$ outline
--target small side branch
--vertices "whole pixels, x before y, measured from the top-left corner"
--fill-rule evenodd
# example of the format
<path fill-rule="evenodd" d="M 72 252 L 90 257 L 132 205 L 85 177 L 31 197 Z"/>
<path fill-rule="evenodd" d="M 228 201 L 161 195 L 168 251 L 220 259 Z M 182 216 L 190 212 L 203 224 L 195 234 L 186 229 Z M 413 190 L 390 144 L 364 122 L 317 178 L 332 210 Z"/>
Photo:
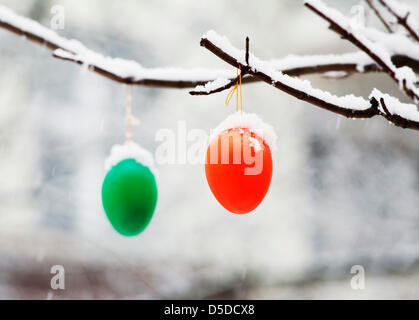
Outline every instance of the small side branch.
<path fill-rule="evenodd" d="M 290 76 L 296 76 L 296 77 L 313 74 L 327 74 L 331 72 L 338 72 L 346 74 L 347 76 L 358 73 L 382 72 L 382 69 L 375 63 L 363 52 L 355 52 L 353 53 L 334 55 L 322 55 L 300 56 L 292 55 L 279 60 L 273 60 L 268 62 L 274 69 Z M 234 78 L 227 81 L 212 81 L 205 85 L 197 86 L 194 90 L 190 91 L 190 95 L 209 95 L 215 93 L 221 92 L 230 88 L 237 83 L 238 78 Z M 404 65 L 408 62 L 413 67 L 419 71 L 419 64 L 414 63 L 414 60 L 404 56 L 394 55 L 394 63 Z M 260 81 L 259 79 L 247 74 L 247 71 L 242 69 L 242 83 Z"/>
<path fill-rule="evenodd" d="M 391 33 L 393 32 L 390 25 L 385 19 L 379 10 L 375 5 L 373 1 L 375 0 L 365 0 L 368 5 L 372 10 L 385 27 L 389 33 Z"/>
<path fill-rule="evenodd" d="M 359 31 L 352 28 L 346 18 L 339 12 L 327 6 L 320 0 L 306 0 L 305 5 L 330 24 L 330 29 L 336 32 L 343 38 L 349 41 L 363 51 L 375 61 L 400 87 L 408 96 L 416 102 L 419 101 L 419 92 L 415 86 L 416 79 L 414 74 L 409 72 L 409 78 L 405 79 L 406 72 L 399 73 L 397 67 L 392 62 L 389 54 L 380 48 L 379 48 L 363 34 Z"/>
<path fill-rule="evenodd" d="M 400 7 L 400 4 L 395 4 L 394 2 L 387 0 L 379 0 L 382 5 L 397 19 L 397 22 L 405 28 L 411 36 L 411 37 L 417 41 L 419 41 L 419 34 L 417 29 L 414 23 L 409 19 L 410 15 L 410 11 L 404 8 Z"/>
<path fill-rule="evenodd" d="M 408 104 L 402 103 L 396 98 L 389 95 L 381 92 L 377 89 L 374 89 L 371 94 L 370 98 L 373 103 L 377 104 L 380 114 L 388 120 L 398 126 L 404 128 L 412 128 L 412 124 L 417 128 L 419 124 L 419 113 L 416 105 L 412 104 Z"/>

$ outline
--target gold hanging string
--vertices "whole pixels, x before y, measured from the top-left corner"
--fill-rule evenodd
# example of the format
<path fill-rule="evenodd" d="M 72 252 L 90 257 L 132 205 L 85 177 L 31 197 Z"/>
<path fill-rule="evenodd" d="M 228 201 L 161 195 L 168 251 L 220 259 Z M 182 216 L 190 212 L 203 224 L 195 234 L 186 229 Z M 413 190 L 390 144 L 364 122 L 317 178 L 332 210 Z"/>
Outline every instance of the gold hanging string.
<path fill-rule="evenodd" d="M 243 112 L 242 93 L 242 85 L 241 68 L 240 65 L 237 71 L 237 76 L 238 80 L 236 84 L 230 91 L 227 95 L 225 102 L 226 106 L 228 106 L 235 93 L 236 95 L 236 112 L 240 111 L 239 110 L 239 96 L 240 98 L 240 109 L 241 113 Z"/>

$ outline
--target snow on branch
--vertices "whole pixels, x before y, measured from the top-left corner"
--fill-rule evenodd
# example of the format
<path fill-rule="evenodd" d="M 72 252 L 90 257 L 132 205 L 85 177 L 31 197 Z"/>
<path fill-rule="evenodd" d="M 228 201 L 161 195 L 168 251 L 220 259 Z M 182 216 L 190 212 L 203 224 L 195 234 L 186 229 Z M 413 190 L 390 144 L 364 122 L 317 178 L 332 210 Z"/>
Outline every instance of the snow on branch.
<path fill-rule="evenodd" d="M 419 114 L 415 105 L 401 103 L 395 98 L 375 90 L 371 94 L 370 101 L 351 95 L 340 97 L 312 87 L 309 81 L 291 77 L 314 73 L 326 74 L 332 72 L 347 73 L 381 71 L 388 72 L 406 93 L 417 101 L 418 94 L 414 86 L 417 81 L 413 70 L 419 71 L 419 47 L 401 35 L 386 35 L 374 29 L 363 28 L 361 32 L 337 11 L 327 7 L 319 0 L 307 0 L 305 4 L 331 24 L 331 28 L 358 46 L 363 51 L 341 55 L 303 56 L 289 56 L 280 60 L 262 61 L 249 52 L 248 40 L 246 44 L 246 52 L 233 47 L 228 40 L 211 31 L 202 37 L 201 44 L 224 61 L 237 68 L 241 67 L 243 83 L 263 81 L 299 99 L 349 118 L 370 118 L 376 115 L 381 115 L 397 126 L 419 130 Z M 209 94 L 222 91 L 237 83 L 238 78 L 233 70 L 219 70 L 198 68 L 188 70 L 177 68 L 145 68 L 135 61 L 104 56 L 85 47 L 80 41 L 63 38 L 53 31 L 30 19 L 18 15 L 6 7 L 0 5 L 0 27 L 44 46 L 54 51 L 53 57 L 87 66 L 91 70 L 116 82 L 165 88 L 185 88 L 199 86 L 190 94 Z M 400 14 L 400 8 L 391 6 L 395 13 Z M 406 15 L 405 22 L 412 26 Z"/>
<path fill-rule="evenodd" d="M 289 55 L 282 59 L 272 60 L 265 61 L 275 69 L 290 76 L 301 76 L 311 74 L 321 74 L 327 76 L 333 73 L 341 73 L 345 76 L 356 73 L 382 72 L 382 70 L 368 55 L 361 51 L 351 53 L 339 54 L 311 55 Z M 220 78 L 197 87 L 189 92 L 193 95 L 207 95 L 223 91 L 230 88 L 236 84 L 238 79 L 236 78 L 232 79 Z M 419 62 L 410 57 L 398 54 L 393 54 L 392 59 L 393 63 L 398 67 L 407 66 L 411 67 L 415 72 L 419 72 Z M 246 79 L 252 79 L 252 81 L 258 81 L 253 77 L 248 77 L 242 74 Z"/>
<path fill-rule="evenodd" d="M 304 56 L 290 55 L 282 59 L 266 61 L 275 69 L 291 76 L 300 76 L 310 74 L 329 74 L 333 72 L 340 73 L 347 75 L 358 72 L 362 73 L 373 72 L 380 72 L 381 69 L 369 56 L 360 51 L 352 53 L 335 55 L 334 54 L 320 55 L 310 55 Z M 232 79 L 220 78 L 197 87 L 189 92 L 193 95 L 207 95 L 223 91 L 232 87 L 238 82 L 238 77 Z M 399 55 L 396 60 L 402 61 L 407 59 Z M 242 77 L 247 75 L 244 70 Z"/>
<path fill-rule="evenodd" d="M 371 9 L 382 23 L 384 25 L 388 32 L 392 33 L 393 31 L 389 23 L 384 17 L 382 13 L 380 11 L 375 4 L 374 0 L 366 0 L 366 2 Z"/>
<path fill-rule="evenodd" d="M 397 20 L 398 23 L 403 26 L 412 37 L 417 41 L 419 41 L 418 27 L 415 20 L 410 16 L 410 10 L 404 5 L 393 0 L 378 0 Z"/>
<path fill-rule="evenodd" d="M 356 97 L 352 95 L 343 97 L 338 97 L 326 92 L 312 88 L 309 81 L 291 77 L 281 72 L 274 69 L 272 65 L 268 62 L 260 60 L 251 53 L 249 53 L 249 65 L 246 61 L 246 52 L 233 47 L 227 38 L 219 35 L 214 31 L 211 30 L 202 36 L 201 41 L 201 45 L 231 65 L 242 70 L 242 72 L 250 74 L 298 98 L 320 106 L 324 108 L 349 117 L 364 117 L 366 112 L 370 112 L 370 106 L 369 102 L 360 97 Z"/>
<path fill-rule="evenodd" d="M 156 87 L 179 88 L 189 88 L 212 80 L 218 77 L 233 77 L 235 73 L 228 70 L 210 70 L 202 68 L 189 69 L 173 68 L 143 68 L 138 62 L 116 58 L 109 58 L 93 52 L 78 54 L 74 54 L 61 49 L 56 49 L 53 54 L 54 57 L 64 60 L 75 62 L 81 65 L 87 65 L 89 69 L 114 80 L 123 83 Z"/>
<path fill-rule="evenodd" d="M 138 63 L 134 61 L 117 58 L 106 57 L 87 48 L 80 42 L 76 40 L 69 40 L 60 36 L 52 30 L 43 26 L 37 22 L 22 16 L 16 14 L 8 8 L 0 5 L 0 27 L 5 29 L 13 33 L 23 36 L 29 40 L 45 46 L 54 51 L 54 57 L 88 66 L 90 70 L 94 71 L 112 80 L 122 83 L 150 86 L 181 88 L 187 88 L 202 84 L 220 77 L 235 77 L 235 73 L 228 70 L 211 70 L 200 68 L 187 70 L 176 68 L 145 68 Z"/>
<path fill-rule="evenodd" d="M 204 85 L 208 82 L 214 81 L 218 86 L 222 83 L 220 79 L 225 79 L 224 83 L 225 89 L 236 83 L 235 71 L 206 69 L 201 68 L 193 69 L 167 68 L 145 68 L 135 61 L 106 57 L 87 48 L 80 42 L 76 40 L 69 40 L 60 36 L 52 30 L 30 19 L 18 15 L 6 7 L 0 5 L 0 27 L 19 35 L 23 36 L 29 40 L 42 45 L 54 51 L 53 57 L 87 66 L 90 70 L 116 82 L 139 85 L 166 88 L 193 88 L 199 85 Z M 289 56 L 284 59 L 271 61 L 272 65 L 287 75 L 298 76 L 315 73 L 344 72 L 348 74 L 359 72 L 382 71 L 376 64 L 363 53 L 359 52 L 354 54 L 313 56 Z M 407 56 L 402 52 L 396 52 L 391 58 L 396 65 L 408 65 L 419 72 L 419 53 L 417 54 L 418 60 L 413 56 Z M 241 79 L 244 84 L 260 80 L 245 74 Z M 203 94 L 208 90 L 208 86 L 204 89 Z M 222 91 L 222 88 L 214 90 Z"/>
<path fill-rule="evenodd" d="M 363 51 L 337 55 L 330 54 L 326 55 L 295 56 L 291 55 L 283 59 L 269 61 L 275 69 L 291 76 L 299 76 L 316 73 L 325 75 L 342 74 L 346 76 L 356 72 L 366 73 L 367 72 L 389 72 L 389 68 L 394 71 L 394 79 L 403 89 L 413 88 L 415 94 L 417 89 L 414 86 L 416 78 L 409 69 L 419 73 L 419 46 L 412 42 L 407 38 L 399 34 L 386 34 L 378 30 L 370 28 L 364 28 L 363 33 L 375 43 L 380 43 L 374 47 L 380 52 L 381 59 L 388 63 L 389 67 L 384 69 L 374 61 L 370 55 Z M 193 95 L 207 95 L 223 91 L 230 88 L 236 84 L 238 79 L 234 77 L 228 81 L 224 78 L 219 78 L 204 85 L 200 85 L 189 93 Z M 347 19 L 340 14 L 336 10 L 337 15 L 342 16 L 342 20 Z M 245 81 L 248 77 L 244 73 Z M 346 23 L 350 26 L 350 21 Z M 403 81 L 407 82 L 406 86 Z"/>
<path fill-rule="evenodd" d="M 391 60 L 391 56 L 384 46 L 379 42 L 374 42 L 367 37 L 365 31 L 369 31 L 364 26 L 354 25 L 342 14 L 338 11 L 329 7 L 320 0 L 306 0 L 305 5 L 321 17 L 330 23 L 330 29 L 341 35 L 341 37 L 349 41 L 370 56 L 399 86 L 406 94 L 416 102 L 419 102 L 419 91 L 415 85 L 417 81 L 416 76 L 412 69 L 406 66 L 398 69 Z M 399 40 L 405 43 L 407 38 L 396 34 L 392 34 L 393 40 L 392 46 L 400 46 Z M 374 34 L 379 34 L 379 31 L 374 30 Z"/>
<path fill-rule="evenodd" d="M 419 113 L 416 104 L 408 104 L 402 103 L 396 98 L 390 95 L 381 92 L 377 89 L 373 89 L 369 98 L 380 102 L 378 107 L 383 116 L 394 121 L 398 121 L 400 126 L 404 126 L 408 121 L 414 121 L 419 123 Z"/>
<path fill-rule="evenodd" d="M 200 44 L 204 47 L 224 61 L 236 68 L 240 68 L 244 73 L 249 74 L 299 99 L 333 112 L 349 118 L 370 118 L 377 115 L 383 116 L 389 121 L 398 126 L 419 130 L 419 111 L 406 104 L 398 103 L 384 95 L 377 97 L 373 96 L 376 91 L 374 91 L 369 102 L 363 98 L 352 95 L 348 95 L 339 97 L 328 92 L 313 88 L 308 80 L 303 80 L 289 76 L 275 69 L 269 61 L 263 61 L 256 57 L 251 53 L 233 47 L 227 38 L 219 35 L 215 32 L 211 30 L 202 36 Z M 381 98 L 386 103 L 391 104 L 392 108 L 392 112 L 386 113 L 379 103 Z"/>

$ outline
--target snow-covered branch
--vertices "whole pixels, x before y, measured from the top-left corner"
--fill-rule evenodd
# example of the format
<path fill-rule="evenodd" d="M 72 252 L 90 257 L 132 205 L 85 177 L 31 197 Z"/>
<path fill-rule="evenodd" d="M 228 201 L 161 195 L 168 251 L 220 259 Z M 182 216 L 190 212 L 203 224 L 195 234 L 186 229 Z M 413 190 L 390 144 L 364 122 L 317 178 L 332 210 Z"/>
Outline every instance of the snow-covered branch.
<path fill-rule="evenodd" d="M 367 35 L 366 41 L 374 50 L 366 50 L 365 46 L 359 46 L 363 51 L 352 53 L 336 55 L 331 54 L 327 55 L 295 56 L 292 55 L 280 60 L 275 60 L 269 61 L 275 69 L 291 76 L 298 76 L 315 73 L 329 75 L 337 74 L 343 77 L 356 72 L 388 72 L 392 77 L 409 96 L 417 98 L 418 92 L 415 86 L 416 78 L 409 68 L 415 72 L 419 72 L 419 46 L 412 42 L 407 38 L 399 34 L 386 34 L 373 28 L 363 28 L 362 33 L 359 37 L 364 38 L 363 34 Z M 230 79 L 220 78 L 200 86 L 189 92 L 193 95 L 207 95 L 223 91 L 232 87 L 237 83 L 237 79 Z M 325 8 L 337 16 L 346 24 L 345 28 L 351 29 L 351 23 L 337 11 L 326 7 L 321 1 L 312 1 Z M 381 13 L 377 12 L 380 18 Z M 346 37 L 346 30 L 345 34 L 341 36 Z M 377 64 L 376 60 L 382 64 Z M 385 68 L 381 67 L 384 63 Z M 358 25 L 355 29 L 359 29 Z"/>
<path fill-rule="evenodd" d="M 419 118 L 416 106 L 412 104 L 404 104 L 392 97 L 375 90 L 370 97 L 370 101 L 351 95 L 339 97 L 312 87 L 309 81 L 291 77 L 314 73 L 331 75 L 383 71 L 388 73 L 416 102 L 419 95 L 415 88 L 416 78 L 413 70 L 419 71 L 419 47 L 403 36 L 396 34 L 384 34 L 376 30 L 365 28 L 360 32 L 338 12 L 327 7 L 320 0 L 307 0 L 306 5 L 330 22 L 331 28 L 358 46 L 363 51 L 338 55 L 290 56 L 280 60 L 262 61 L 249 52 L 248 45 L 245 52 L 233 47 L 226 38 L 220 37 L 214 32 L 208 32 L 201 40 L 201 44 L 229 64 L 242 70 L 242 83 L 248 83 L 258 81 L 263 81 L 299 99 L 349 118 L 370 118 L 379 114 L 396 125 L 406 128 L 419 129 Z M 222 91 L 236 84 L 238 79 L 233 70 L 219 70 L 198 68 L 188 70 L 177 68 L 145 68 L 136 61 L 107 57 L 89 49 L 77 40 L 69 40 L 36 22 L 16 14 L 6 7 L 0 5 L 0 27 L 51 49 L 54 57 L 87 66 L 91 70 L 114 81 L 122 83 L 168 88 L 182 88 L 197 87 L 190 94 L 209 94 Z"/>
<path fill-rule="evenodd" d="M 391 59 L 391 55 L 382 43 L 377 38 L 373 40 L 367 36 L 368 32 L 375 35 L 380 35 L 380 40 L 388 36 L 393 38 L 392 46 L 400 46 L 401 43 L 406 43 L 407 38 L 396 34 L 386 35 L 381 33 L 377 30 L 369 30 L 363 26 L 358 25 L 354 25 L 342 14 L 338 11 L 329 7 L 320 0 L 306 0 L 305 5 L 325 20 L 329 22 L 331 30 L 335 31 L 343 38 L 349 41 L 363 51 L 375 61 L 399 86 L 406 94 L 416 102 L 419 102 L 419 91 L 415 85 L 417 81 L 416 76 L 412 69 L 406 66 L 399 68 L 395 66 Z"/>
<path fill-rule="evenodd" d="M 374 0 L 365 0 L 368 5 L 375 14 L 385 27 L 386 28 L 388 32 L 392 33 L 393 31 L 389 23 L 383 16 L 383 15 L 377 7 L 374 2 Z"/>
<path fill-rule="evenodd" d="M 397 99 L 391 97 L 383 94 L 376 98 L 378 90 L 374 91 L 370 97 L 370 102 L 363 98 L 352 95 L 348 95 L 339 97 L 328 92 L 313 88 L 308 80 L 303 80 L 289 76 L 275 69 L 270 61 L 263 61 L 249 52 L 249 58 L 246 62 L 246 51 L 233 47 L 227 38 L 219 35 L 213 31 L 210 31 L 201 37 L 201 45 L 223 60 L 236 68 L 240 68 L 244 72 L 253 76 L 299 99 L 333 112 L 349 118 L 370 118 L 377 115 L 381 115 L 394 124 L 401 127 L 419 130 L 419 112 L 414 105 L 400 103 Z M 391 112 L 386 112 L 380 104 L 381 97 L 387 105 L 391 105 Z"/>
<path fill-rule="evenodd" d="M 377 89 L 374 89 L 370 95 L 371 103 L 375 104 L 379 102 L 378 107 L 380 114 L 390 121 L 398 126 L 405 128 L 412 128 L 411 126 L 412 122 L 418 124 L 419 124 L 419 113 L 416 105 L 412 104 L 408 104 L 402 103 L 396 98 L 389 95 L 381 92 Z M 416 126 L 414 129 L 418 129 Z"/>
<path fill-rule="evenodd" d="M 375 63 L 363 52 L 356 52 L 352 53 L 335 55 L 331 54 L 323 55 L 310 55 L 304 56 L 290 55 L 282 59 L 267 61 L 274 69 L 290 76 L 300 76 L 310 74 L 320 74 L 341 73 L 348 75 L 355 73 L 380 72 L 381 68 Z M 221 92 L 234 86 L 237 83 L 238 77 L 231 79 L 220 78 L 197 87 L 189 92 L 193 95 L 209 95 L 214 93 Z M 399 62 L 406 59 L 402 56 L 398 56 L 394 58 Z M 248 76 L 245 69 L 242 73 L 242 77 Z M 250 76 L 252 79 L 256 79 Z"/>
<path fill-rule="evenodd" d="M 382 70 L 368 55 L 361 51 L 351 53 L 339 54 L 311 55 L 290 55 L 282 59 L 265 61 L 275 69 L 290 76 L 300 76 L 312 74 L 322 74 L 327 76 L 333 73 L 338 73 L 347 76 L 356 73 L 382 72 Z M 189 92 L 193 95 L 209 95 L 214 93 L 221 92 L 234 86 L 237 82 L 238 78 L 229 79 L 223 78 L 219 78 L 204 85 L 200 85 Z M 404 55 L 395 54 L 391 57 L 393 62 L 397 67 L 408 66 L 419 73 L 419 61 Z M 259 81 L 250 75 L 241 75 L 246 79 L 252 79 L 252 81 Z"/>
<path fill-rule="evenodd" d="M 213 70 L 200 68 L 194 69 L 166 68 L 146 68 L 134 61 L 117 58 L 106 57 L 85 47 L 83 44 L 76 40 L 70 40 L 60 36 L 52 30 L 43 26 L 37 22 L 22 16 L 16 14 L 8 8 L 0 5 L 0 27 L 18 35 L 23 36 L 29 40 L 44 46 L 54 51 L 54 57 L 84 65 L 90 69 L 114 81 L 122 83 L 150 86 L 173 88 L 189 88 L 197 85 L 202 84 L 220 77 L 232 78 L 236 77 L 234 71 L 228 70 Z"/>
<path fill-rule="evenodd" d="M 417 41 L 419 41 L 418 27 L 414 19 L 410 15 L 410 10 L 406 6 L 396 2 L 392 0 L 377 0 L 397 19 L 397 23 L 403 26 L 412 37 Z"/>
<path fill-rule="evenodd" d="M 224 79 L 229 83 L 224 89 L 231 87 L 236 81 L 235 71 L 229 70 L 218 70 L 198 68 L 194 69 L 166 68 L 146 68 L 134 61 L 117 58 L 106 57 L 87 48 L 77 40 L 70 40 L 60 36 L 52 30 L 32 20 L 16 14 L 6 7 L 0 5 L 0 27 L 19 35 L 23 36 L 29 40 L 44 46 L 54 51 L 53 56 L 60 59 L 87 66 L 90 70 L 116 82 L 139 85 L 166 88 L 193 88 L 199 85 L 204 85 L 208 82 L 215 81 L 220 84 L 220 79 Z M 382 70 L 365 53 L 358 53 L 339 55 L 307 56 L 289 56 L 284 59 L 270 61 L 274 67 L 289 75 L 296 76 L 317 73 L 342 72 L 349 74 L 357 72 L 376 72 Z M 396 65 L 408 65 L 419 72 L 419 59 L 396 52 L 391 58 Z M 241 81 L 245 84 L 260 80 L 245 74 Z M 223 90 L 219 88 L 216 92 Z"/>

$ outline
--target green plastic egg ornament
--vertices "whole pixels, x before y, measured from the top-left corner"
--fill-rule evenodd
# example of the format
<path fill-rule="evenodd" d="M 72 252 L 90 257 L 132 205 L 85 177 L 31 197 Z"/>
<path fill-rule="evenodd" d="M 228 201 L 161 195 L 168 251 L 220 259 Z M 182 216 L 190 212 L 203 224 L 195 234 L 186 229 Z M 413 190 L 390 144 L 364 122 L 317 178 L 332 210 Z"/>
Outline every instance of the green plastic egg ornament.
<path fill-rule="evenodd" d="M 116 231 L 125 236 L 135 236 L 142 232 L 147 226 L 151 220 L 157 203 L 157 186 L 155 176 L 148 166 L 144 165 L 134 158 L 125 158 L 113 165 L 107 173 L 102 186 L 102 201 L 104 210 L 110 222 Z M 124 146 L 116 146 L 120 148 Z"/>

